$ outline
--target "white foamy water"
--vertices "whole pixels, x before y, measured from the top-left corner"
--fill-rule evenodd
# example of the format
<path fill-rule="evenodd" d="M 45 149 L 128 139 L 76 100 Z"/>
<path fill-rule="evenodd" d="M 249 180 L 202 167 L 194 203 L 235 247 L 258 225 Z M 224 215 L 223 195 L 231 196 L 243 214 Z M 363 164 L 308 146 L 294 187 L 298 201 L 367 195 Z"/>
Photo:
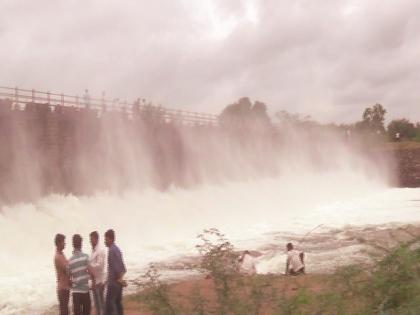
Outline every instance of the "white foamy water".
<path fill-rule="evenodd" d="M 123 251 L 128 271 L 127 278 L 134 279 L 150 262 L 174 258 L 179 255 L 195 253 L 196 235 L 205 228 L 216 227 L 225 233 L 239 247 L 259 246 L 264 241 L 264 233 L 280 231 L 298 233 L 305 233 L 321 223 L 326 227 L 341 227 L 347 225 L 381 224 L 390 222 L 409 223 L 420 221 L 420 189 L 391 189 L 360 174 L 347 170 L 331 173 L 299 176 L 299 174 L 284 174 L 279 179 L 267 179 L 245 183 L 234 183 L 196 188 L 189 190 L 172 189 L 166 192 L 159 192 L 151 189 L 140 192 L 128 192 L 119 195 L 102 193 L 91 197 L 49 196 L 33 204 L 21 204 L 3 208 L 0 217 L 0 314 L 36 314 L 56 303 L 53 261 L 54 248 L 53 239 L 57 232 L 67 235 L 66 257 L 71 255 L 71 236 L 77 232 L 84 237 L 84 251 L 89 252 L 88 233 L 96 229 L 102 234 L 107 228 L 113 228 L 117 235 L 117 243 Z"/>

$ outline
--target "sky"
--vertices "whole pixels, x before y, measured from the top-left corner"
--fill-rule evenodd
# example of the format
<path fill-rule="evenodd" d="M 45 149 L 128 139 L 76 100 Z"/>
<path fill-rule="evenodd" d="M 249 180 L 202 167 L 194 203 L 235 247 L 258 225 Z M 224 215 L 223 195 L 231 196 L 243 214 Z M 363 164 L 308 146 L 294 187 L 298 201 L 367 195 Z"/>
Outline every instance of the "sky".
<path fill-rule="evenodd" d="M 147 0 L 0 0 L 0 86 L 31 88 L 82 95 L 87 88 L 93 98 L 105 91 L 107 97 L 131 101 L 138 97 L 145 98 L 163 106 L 218 114 L 227 105 L 244 96 L 265 102 L 268 106 L 271 114 L 281 110 L 307 114 L 320 121 L 352 122 L 360 119 L 363 109 L 380 102 L 388 111 L 388 119 L 405 117 L 420 122 L 420 1 L 414 0 Z"/>

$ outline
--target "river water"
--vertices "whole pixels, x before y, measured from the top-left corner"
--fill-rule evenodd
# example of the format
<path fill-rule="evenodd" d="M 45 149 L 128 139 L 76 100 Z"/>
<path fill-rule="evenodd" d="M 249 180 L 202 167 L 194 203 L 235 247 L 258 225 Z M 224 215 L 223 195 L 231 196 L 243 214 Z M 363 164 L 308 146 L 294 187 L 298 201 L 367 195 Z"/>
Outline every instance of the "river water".
<path fill-rule="evenodd" d="M 128 271 L 127 279 L 136 279 L 150 262 L 174 260 L 183 255 L 195 255 L 196 235 L 206 228 L 214 227 L 219 229 L 239 248 L 256 249 L 273 240 L 274 233 L 293 233 L 304 235 L 320 225 L 323 230 L 355 226 L 415 223 L 420 221 L 420 189 L 390 188 L 378 180 L 372 180 L 367 176 L 348 169 L 341 169 L 330 173 L 292 174 L 283 173 L 281 177 L 243 182 L 236 182 L 214 185 L 203 185 L 194 189 L 181 189 L 173 188 L 163 192 L 151 189 L 140 192 L 128 191 L 120 194 L 101 193 L 88 197 L 53 195 L 41 199 L 35 203 L 19 204 L 2 208 L 0 215 L 0 314 L 40 314 L 55 303 L 55 277 L 53 263 L 54 247 L 53 240 L 55 233 L 64 233 L 67 237 L 66 257 L 71 255 L 71 236 L 76 232 L 84 237 L 84 251 L 89 252 L 88 234 L 95 229 L 102 234 L 106 229 L 112 228 L 116 231 L 117 243 L 123 251 Z M 284 267 L 280 252 L 278 258 L 262 260 L 258 268 L 259 272 L 282 272 Z"/>

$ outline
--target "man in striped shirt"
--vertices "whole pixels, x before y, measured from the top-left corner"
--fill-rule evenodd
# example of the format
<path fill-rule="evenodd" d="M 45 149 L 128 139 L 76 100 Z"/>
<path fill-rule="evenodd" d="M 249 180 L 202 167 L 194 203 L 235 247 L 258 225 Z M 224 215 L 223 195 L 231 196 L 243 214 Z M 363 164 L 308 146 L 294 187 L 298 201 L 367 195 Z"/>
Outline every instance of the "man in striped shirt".
<path fill-rule="evenodd" d="M 69 272 L 72 283 L 72 291 L 73 305 L 74 315 L 90 315 L 91 308 L 91 304 L 89 292 L 89 277 L 93 279 L 92 275 L 92 271 L 89 266 L 89 256 L 81 251 L 82 245 L 82 238 L 79 234 L 75 234 L 72 239 L 74 248 L 73 255 L 69 260 Z"/>

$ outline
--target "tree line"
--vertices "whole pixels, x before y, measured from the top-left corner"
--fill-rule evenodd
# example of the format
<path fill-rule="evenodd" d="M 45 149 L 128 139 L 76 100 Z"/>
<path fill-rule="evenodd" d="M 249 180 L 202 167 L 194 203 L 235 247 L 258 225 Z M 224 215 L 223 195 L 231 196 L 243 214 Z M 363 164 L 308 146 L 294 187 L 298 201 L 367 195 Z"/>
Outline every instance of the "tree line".
<path fill-rule="evenodd" d="M 268 108 L 266 104 L 260 101 L 253 102 L 247 97 L 242 97 L 236 102 L 226 106 L 220 115 L 220 119 L 222 126 L 239 127 L 253 126 L 262 127 L 271 127 L 289 125 L 304 128 L 328 128 L 342 131 L 348 135 L 355 134 L 368 134 L 391 141 L 406 140 L 420 142 L 420 122 L 413 122 L 406 118 L 393 119 L 386 125 L 385 123 L 387 110 L 380 104 L 376 104 L 372 106 L 365 108 L 361 116 L 361 120 L 354 123 L 346 124 L 338 124 L 334 123 L 326 124 L 322 124 L 314 120 L 308 115 L 292 113 L 282 110 L 275 113 L 273 118 L 268 113 Z"/>

